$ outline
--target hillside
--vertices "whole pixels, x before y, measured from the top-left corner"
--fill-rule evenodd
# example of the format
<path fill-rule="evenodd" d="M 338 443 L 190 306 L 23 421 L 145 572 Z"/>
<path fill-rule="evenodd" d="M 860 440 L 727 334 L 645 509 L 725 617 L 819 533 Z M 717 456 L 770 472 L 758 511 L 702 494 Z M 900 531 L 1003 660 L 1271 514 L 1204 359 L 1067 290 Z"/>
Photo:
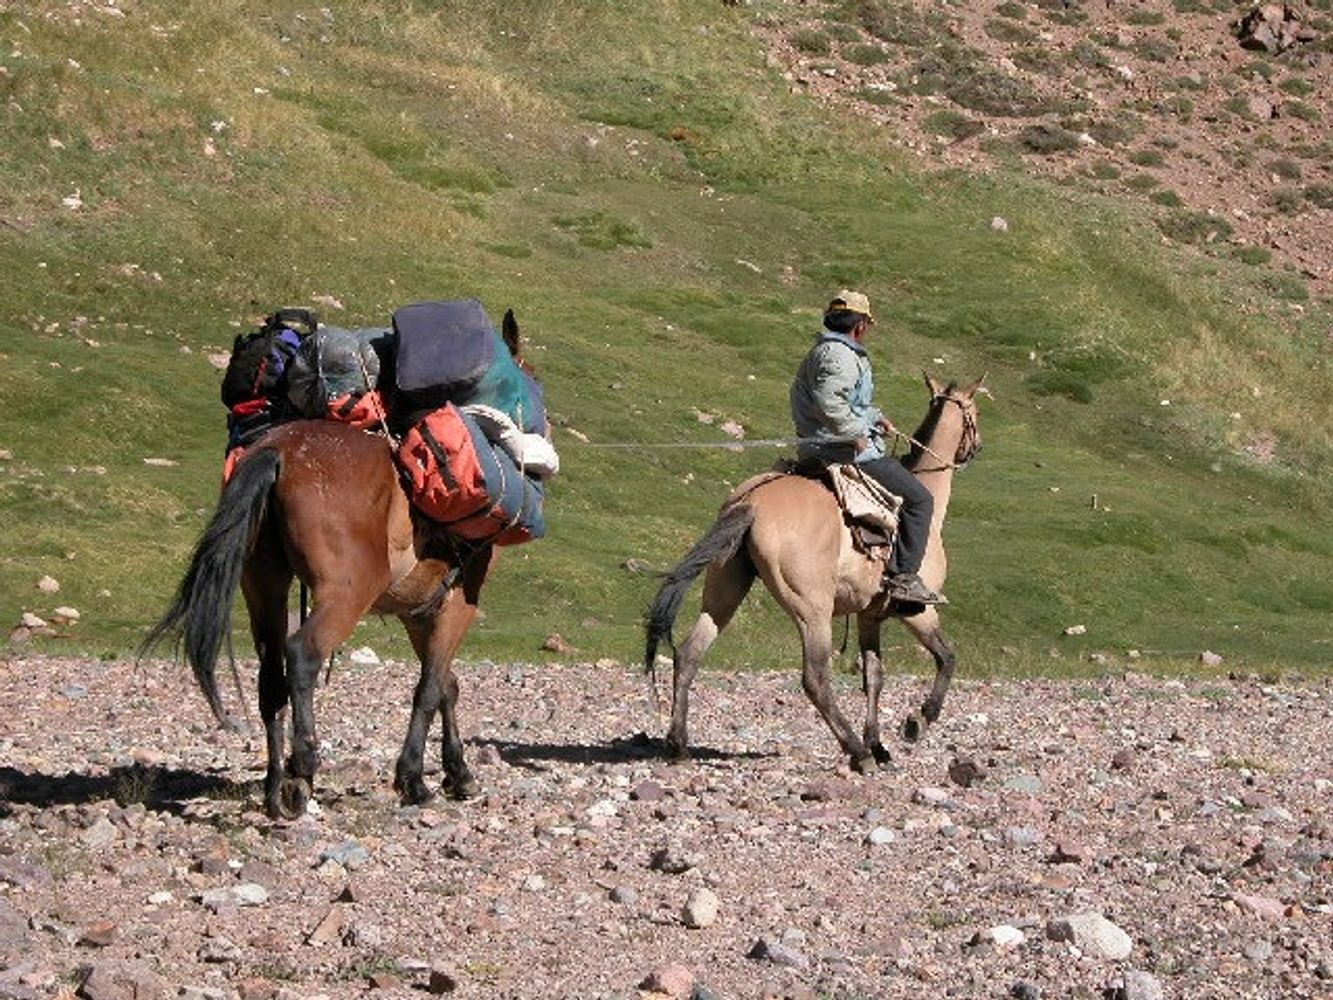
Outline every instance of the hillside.
<path fill-rule="evenodd" d="M 1299 304 L 1333 293 L 1333 149 L 1328 128 L 1333 77 L 1333 3 L 1248 5 L 1194 0 L 1144 0 L 1130 4 L 1000 0 L 959 5 L 854 3 L 782 5 L 760 23 L 774 62 L 792 84 L 880 123 L 929 168 L 1017 169 L 1086 191 L 1141 201 L 1165 238 L 1268 268 L 1263 281 L 1273 298 Z"/>
<path fill-rule="evenodd" d="M 554 415 L 565 469 L 549 496 L 550 539 L 506 553 L 464 657 L 632 660 L 655 579 L 707 525 L 729 486 L 772 462 L 774 450 L 725 451 L 720 425 L 733 420 L 751 440 L 787 435 L 786 385 L 832 288 L 855 284 L 875 299 L 881 393 L 897 423 L 911 427 L 927 402 L 918 372 L 963 380 L 987 372 L 996 399 L 981 414 L 987 451 L 956 487 L 950 521 L 950 628 L 969 671 L 1096 671 L 1129 655 L 1165 669 L 1211 648 L 1232 664 L 1260 669 L 1327 665 L 1333 452 L 1333 325 L 1320 272 L 1305 277 L 1221 239 L 1193 248 L 1162 237 L 1161 206 L 1106 183 L 1060 183 L 1094 161 L 1087 150 L 1040 161 L 999 148 L 978 170 L 936 169 L 980 144 L 970 140 L 924 157 L 908 149 L 916 126 L 889 129 L 836 94 L 822 101 L 783 77 L 793 32 L 819 30 L 869 43 L 866 17 L 909 10 L 887 2 L 792 6 L 600 3 L 120 3 L 1 4 L 0 245 L 11 279 L 0 288 L 0 517 L 0 623 L 74 607 L 78 622 L 15 632 L 15 645 L 112 655 L 130 650 L 166 602 L 214 502 L 223 441 L 216 362 L 235 336 L 277 305 L 311 305 L 337 324 L 384 323 L 397 304 L 475 294 L 496 317 L 512 305 L 527 333 Z M 796 639 L 766 596 L 754 596 L 715 653 L 717 662 L 768 666 L 793 659 Z M 396 624 L 369 622 L 357 636 L 382 651 L 406 652 Z M 1313 155 L 1299 164 L 1303 185 L 1319 185 L 1327 165 Z M 1308 192 L 1291 221 L 1328 217 Z M 573 648 L 560 656 L 539 649 L 552 632 Z M 1186 16 L 1163 8 L 1163 34 Z M 1324 88 L 1324 64 L 1300 77 Z M 1317 111 L 1327 90 L 1300 98 Z"/>

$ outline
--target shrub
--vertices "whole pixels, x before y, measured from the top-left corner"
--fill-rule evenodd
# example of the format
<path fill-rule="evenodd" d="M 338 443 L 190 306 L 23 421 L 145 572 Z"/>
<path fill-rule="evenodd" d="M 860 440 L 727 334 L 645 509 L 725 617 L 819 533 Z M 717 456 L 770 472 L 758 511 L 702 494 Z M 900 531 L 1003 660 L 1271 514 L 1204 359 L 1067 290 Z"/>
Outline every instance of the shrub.
<path fill-rule="evenodd" d="M 1128 123 L 1116 121 L 1097 121 L 1088 124 L 1085 130 L 1101 145 L 1109 147 L 1116 147 L 1126 143 L 1134 136 L 1137 127 Z"/>
<path fill-rule="evenodd" d="M 1111 60 L 1098 46 L 1086 40 L 1082 40 L 1075 45 L 1071 53 L 1070 58 L 1075 64 L 1089 68 L 1103 68 L 1109 66 Z"/>
<path fill-rule="evenodd" d="M 1164 39 L 1147 38 L 1138 41 L 1132 46 L 1132 50 L 1141 58 L 1149 61 L 1163 63 L 1175 58 L 1177 51 L 1176 46 Z"/>
<path fill-rule="evenodd" d="M 1271 202 L 1275 210 L 1282 214 L 1295 214 L 1300 211 L 1304 201 L 1302 193 L 1299 189 L 1292 187 L 1283 187 L 1275 190 L 1271 196 Z"/>
<path fill-rule="evenodd" d="M 1244 68 L 1244 72 L 1253 77 L 1259 77 L 1265 80 L 1271 80 L 1276 71 L 1272 64 L 1264 60 L 1256 60 Z"/>
<path fill-rule="evenodd" d="M 1160 180 L 1156 177 L 1150 174 L 1137 174 L 1125 180 L 1125 186 L 1131 190 L 1141 192 L 1148 191 L 1160 185 Z"/>
<path fill-rule="evenodd" d="M 1163 189 L 1152 193 L 1149 198 L 1154 202 L 1172 208 L 1179 208 L 1183 206 L 1183 202 L 1177 193 L 1169 189 Z"/>
<path fill-rule="evenodd" d="M 1058 75 L 1061 69 L 1059 58 L 1049 49 L 1040 45 L 1019 47 L 1011 53 L 1012 58 L 1016 65 L 1029 71 L 1052 75 Z"/>
<path fill-rule="evenodd" d="M 1170 136 L 1163 135 L 1154 137 L 1151 141 L 1153 145 L 1161 149 L 1168 150 L 1173 150 L 1178 148 L 1179 144 L 1178 140 Z"/>
<path fill-rule="evenodd" d="M 1204 212 L 1174 211 L 1157 222 L 1159 230 L 1169 238 L 1178 242 L 1195 244 L 1229 238 L 1233 231 L 1233 227 L 1226 219 Z"/>
<path fill-rule="evenodd" d="M 1069 130 L 1056 126 L 1042 124 L 1027 127 L 1020 132 L 1018 138 L 1020 142 L 1028 151 L 1044 155 L 1048 155 L 1078 148 L 1079 142 L 1077 135 Z"/>
<path fill-rule="evenodd" d="M 1165 157 L 1160 151 L 1151 149 L 1144 149 L 1135 151 L 1129 155 L 1129 160 L 1136 165 L 1146 167 L 1159 167 L 1164 165 L 1165 161 Z"/>
<path fill-rule="evenodd" d="M 1240 117 L 1249 120 L 1254 120 L 1254 116 L 1250 109 L 1248 101 L 1245 97 L 1235 96 L 1230 98 L 1223 104 L 1223 108 L 1227 111 Z"/>
<path fill-rule="evenodd" d="M 855 95 L 865 102 L 879 106 L 889 106 L 901 103 L 899 98 L 891 91 L 884 88 L 864 87 Z"/>
<path fill-rule="evenodd" d="M 859 41 L 861 37 L 860 33 L 855 26 L 845 23 L 834 22 L 826 24 L 824 32 L 837 41 L 846 43 Z"/>
<path fill-rule="evenodd" d="M 1179 94 L 1166 99 L 1163 103 L 1163 107 L 1166 111 L 1183 119 L 1187 119 L 1191 116 L 1194 109 L 1194 100 Z"/>
<path fill-rule="evenodd" d="M 1265 248 L 1252 246 L 1244 246 L 1235 249 L 1234 256 L 1243 263 L 1256 266 L 1266 264 L 1271 260 L 1272 255 L 1271 251 Z"/>
<path fill-rule="evenodd" d="M 794 48 L 803 53 L 810 55 L 825 55 L 831 51 L 832 39 L 830 35 L 823 31 L 808 29 L 801 29 L 792 33 L 790 41 Z"/>
<path fill-rule="evenodd" d="M 882 40 L 897 44 L 917 43 L 933 34 L 931 20 L 906 5 L 882 2 L 878 0 L 854 0 L 849 6 L 851 16 L 869 33 Z"/>
<path fill-rule="evenodd" d="M 947 110 L 940 110 L 928 115 L 922 123 L 926 130 L 933 134 L 948 137 L 956 141 L 963 140 L 979 133 L 984 129 L 984 124 L 955 111 Z"/>
<path fill-rule="evenodd" d="M 1284 109 L 1290 116 L 1309 122 L 1318 122 L 1322 116 L 1319 110 L 1315 107 L 1298 100 L 1293 100 L 1285 103 Z"/>
<path fill-rule="evenodd" d="M 1162 12 L 1141 10 L 1131 10 L 1124 17 L 1124 21 L 1129 24 L 1138 26 L 1159 25 L 1165 21 L 1165 16 Z"/>
<path fill-rule="evenodd" d="M 879 45 L 872 44 L 855 44 L 842 49 L 842 57 L 855 64 L 866 66 L 879 64 L 887 61 L 888 56 Z"/>
<path fill-rule="evenodd" d="M 1284 180 L 1299 180 L 1302 175 L 1301 165 L 1291 159 L 1281 158 L 1270 163 L 1269 168 L 1272 173 Z"/>
<path fill-rule="evenodd" d="M 1091 173 L 1094 178 L 1105 180 L 1111 180 L 1118 179 L 1121 175 L 1121 170 L 1115 165 L 1106 161 L 1098 161 L 1091 166 Z"/>
<path fill-rule="evenodd" d="M 1333 209 L 1333 185 L 1323 184 L 1313 184 L 1304 187 L 1304 197 L 1313 204 L 1322 209 Z"/>
<path fill-rule="evenodd" d="M 1173 0 L 1174 9 L 1179 13 L 1185 14 L 1194 13 L 1204 13 L 1207 9 L 1204 4 L 1197 0 Z"/>
<path fill-rule="evenodd" d="M 1290 271 L 1283 271 L 1270 274 L 1264 277 L 1263 283 L 1268 290 L 1277 297 L 1284 300 L 1301 302 L 1309 300 L 1309 292 L 1306 282 L 1300 275 Z"/>
<path fill-rule="evenodd" d="M 1005 0 L 994 9 L 998 15 L 1020 21 L 1025 19 L 1026 15 L 1026 10 L 1024 6 L 1011 0 Z"/>
<path fill-rule="evenodd" d="M 1279 88 L 1286 93 L 1296 97 L 1304 97 L 1314 93 L 1316 88 L 1308 81 L 1300 77 L 1288 77 L 1279 83 Z"/>
<path fill-rule="evenodd" d="M 1037 40 L 1036 33 L 1020 25 L 1008 20 L 996 19 L 988 19 L 984 25 L 985 33 L 994 40 L 1010 43 L 1030 44 Z"/>

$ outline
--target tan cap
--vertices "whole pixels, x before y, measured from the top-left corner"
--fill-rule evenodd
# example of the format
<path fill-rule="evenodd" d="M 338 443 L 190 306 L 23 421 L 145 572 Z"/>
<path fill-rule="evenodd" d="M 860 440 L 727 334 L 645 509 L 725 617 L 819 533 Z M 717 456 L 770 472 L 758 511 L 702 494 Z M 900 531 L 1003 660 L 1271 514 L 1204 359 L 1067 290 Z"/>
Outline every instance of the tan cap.
<path fill-rule="evenodd" d="M 873 318 L 869 300 L 865 294 L 847 289 L 840 290 L 830 304 L 829 311 L 848 311 L 864 315 Z"/>

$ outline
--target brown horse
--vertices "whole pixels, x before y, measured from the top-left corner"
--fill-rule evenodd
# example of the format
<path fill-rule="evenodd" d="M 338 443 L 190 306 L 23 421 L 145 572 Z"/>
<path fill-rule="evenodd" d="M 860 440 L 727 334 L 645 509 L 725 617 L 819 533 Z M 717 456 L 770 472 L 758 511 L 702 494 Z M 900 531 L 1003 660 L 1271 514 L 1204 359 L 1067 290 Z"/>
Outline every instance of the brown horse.
<path fill-rule="evenodd" d="M 465 761 L 455 715 L 459 687 L 451 661 L 476 614 L 480 589 L 497 557 L 490 543 L 471 546 L 449 539 L 414 512 L 402 488 L 387 439 L 334 422 L 316 420 L 279 425 L 252 446 L 236 468 L 197 547 L 174 602 L 143 644 L 147 650 L 168 634 L 180 633 L 195 676 L 218 721 L 228 724 L 214 673 L 220 646 L 229 635 L 233 597 L 238 584 L 244 595 L 259 663 L 259 705 L 267 736 L 266 808 L 271 816 L 293 818 L 305 812 L 319 758 L 312 697 L 320 669 L 368 611 L 398 616 L 422 664 L 408 730 L 396 767 L 394 787 L 410 804 L 432 797 L 423 780 L 424 745 L 437 709 L 443 716 L 442 755 L 446 788 L 459 798 L 476 795 L 478 786 Z M 288 594 L 294 577 L 308 585 L 314 610 L 300 628 L 288 635 Z M 502 332 L 512 354 L 519 358 L 519 331 L 511 311 L 506 313 Z M 283 765 L 286 706 L 292 709 L 292 754 Z"/>
<path fill-rule="evenodd" d="M 734 491 L 714 524 L 665 580 L 648 611 L 646 662 L 651 671 L 660 641 L 670 642 L 672 626 L 689 585 L 706 568 L 701 615 L 673 660 L 673 707 L 666 747 L 676 759 L 688 759 L 687 719 L 689 690 L 705 652 L 731 619 L 757 575 L 796 624 L 803 644 L 803 688 L 858 771 L 867 772 L 891 758 L 879 735 L 878 702 L 883 680 L 879 631 L 885 617 L 898 617 L 936 661 L 934 686 L 918 714 L 909 715 L 902 728 L 905 739 L 916 740 L 939 715 L 955 666 L 955 656 L 940 629 L 937 609 L 918 605 L 887 607 L 880 593 L 882 564 L 858 552 L 832 493 L 820 482 L 797 475 L 768 476 L 753 477 Z M 942 535 L 955 470 L 963 467 L 981 448 L 975 397 L 982 391 L 982 379 L 963 389 L 925 376 L 932 401 L 904 463 L 934 494 L 934 510 L 927 552 L 919 574 L 932 589 L 941 589 L 948 570 Z M 840 712 L 830 687 L 834 616 L 856 613 L 867 716 L 861 737 L 856 734 Z"/>

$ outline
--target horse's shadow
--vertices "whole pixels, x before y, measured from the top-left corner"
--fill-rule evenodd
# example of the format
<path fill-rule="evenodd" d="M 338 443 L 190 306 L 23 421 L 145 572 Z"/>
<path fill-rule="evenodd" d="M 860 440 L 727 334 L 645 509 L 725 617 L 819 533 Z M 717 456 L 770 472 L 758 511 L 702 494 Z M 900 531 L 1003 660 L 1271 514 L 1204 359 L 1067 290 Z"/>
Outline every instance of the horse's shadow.
<path fill-rule="evenodd" d="M 246 799 L 254 790 L 256 783 L 252 781 L 237 781 L 222 774 L 135 764 L 113 768 L 104 775 L 89 775 L 70 772 L 60 775 L 22 771 L 10 766 L 0 766 L 0 816 L 10 814 L 15 803 L 44 808 L 60 805 L 76 805 L 112 799 L 123 806 L 138 802 L 153 811 L 182 814 L 188 802 L 202 798 L 221 800 Z"/>
<path fill-rule="evenodd" d="M 138 802 L 153 811 L 182 815 L 190 802 L 205 798 L 220 801 L 246 801 L 258 795 L 260 780 L 238 780 L 224 774 L 135 764 L 116 767 L 99 776 L 71 772 L 55 775 L 0 765 L 0 818 L 11 814 L 17 803 L 40 808 L 113 800 L 123 806 Z M 468 740 L 473 747 L 493 746 L 507 766 L 529 770 L 544 770 L 543 763 L 561 763 L 581 765 L 640 763 L 664 759 L 664 744 L 641 734 L 594 745 L 522 742 L 497 738 Z M 735 752 L 692 747 L 692 758 L 700 763 L 768 758 L 775 754 L 749 751 Z"/>
<path fill-rule="evenodd" d="M 666 759 L 667 751 L 663 742 L 641 733 L 625 738 L 616 738 L 604 744 L 568 744 L 523 742 L 498 738 L 479 738 L 467 741 L 473 746 L 492 746 L 507 765 L 530 770 L 542 770 L 542 763 L 561 763 L 585 765 L 642 763 Z M 700 747 L 691 747 L 691 758 L 697 762 L 753 760 L 776 756 L 772 753 L 752 751 L 726 751 Z"/>

